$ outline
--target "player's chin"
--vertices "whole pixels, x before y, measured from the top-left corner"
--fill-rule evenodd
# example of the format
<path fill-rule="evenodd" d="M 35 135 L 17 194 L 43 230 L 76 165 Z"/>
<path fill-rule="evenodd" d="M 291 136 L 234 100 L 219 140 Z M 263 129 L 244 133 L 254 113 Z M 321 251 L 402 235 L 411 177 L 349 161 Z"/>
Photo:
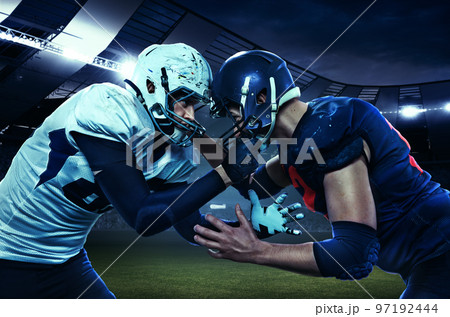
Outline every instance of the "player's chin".
<path fill-rule="evenodd" d="M 178 128 L 183 131 L 184 134 L 188 136 L 192 136 L 194 134 L 194 130 L 193 130 L 192 126 L 191 126 L 186 122 L 178 122 L 179 125 Z M 192 120 L 191 122 L 193 123 Z"/>
<path fill-rule="evenodd" d="M 192 120 L 187 120 L 185 121 L 178 118 L 175 118 L 175 120 L 181 129 L 182 127 L 183 131 L 185 129 L 189 129 L 190 125 L 191 124 L 195 122 Z"/>

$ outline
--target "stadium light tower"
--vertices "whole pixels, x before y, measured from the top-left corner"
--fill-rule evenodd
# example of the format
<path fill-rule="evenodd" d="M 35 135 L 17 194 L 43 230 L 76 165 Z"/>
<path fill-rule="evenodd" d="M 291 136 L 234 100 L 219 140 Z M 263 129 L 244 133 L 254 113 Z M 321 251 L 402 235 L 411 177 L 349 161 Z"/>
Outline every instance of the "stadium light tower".
<path fill-rule="evenodd" d="M 0 26 L 0 40 L 10 41 L 25 46 L 31 47 L 41 51 L 45 51 L 71 59 L 80 61 L 93 66 L 117 72 L 126 77 L 130 76 L 134 68 L 135 62 L 133 62 L 131 57 L 127 62 L 121 63 L 98 56 L 88 56 L 75 50 L 66 48 L 54 43 L 47 39 L 40 38 L 14 29 L 1 25 Z"/>

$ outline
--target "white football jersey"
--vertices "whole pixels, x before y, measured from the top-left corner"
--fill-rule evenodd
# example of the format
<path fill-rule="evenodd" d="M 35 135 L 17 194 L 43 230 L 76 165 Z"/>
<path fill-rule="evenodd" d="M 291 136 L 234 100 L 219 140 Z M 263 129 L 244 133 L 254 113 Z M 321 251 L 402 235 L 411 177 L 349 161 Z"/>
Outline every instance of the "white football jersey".
<path fill-rule="evenodd" d="M 118 142 L 128 142 L 139 166 L 143 170 L 146 180 L 156 177 L 163 179 L 170 183 L 186 181 L 194 169 L 192 148 L 184 148 L 173 145 L 169 151 L 150 165 L 148 157 L 152 153 L 154 128 L 150 118 L 145 109 L 131 93 L 116 85 L 105 83 L 90 86 L 76 94 L 64 103 L 52 114 L 45 121 L 23 145 L 16 155 L 5 177 L 0 183 L 0 258 L 18 261 L 38 263 L 62 263 L 79 252 L 82 247 L 91 228 L 103 212 L 112 208 L 95 182 L 93 174 L 84 155 L 80 151 L 70 133 L 77 132 Z"/>

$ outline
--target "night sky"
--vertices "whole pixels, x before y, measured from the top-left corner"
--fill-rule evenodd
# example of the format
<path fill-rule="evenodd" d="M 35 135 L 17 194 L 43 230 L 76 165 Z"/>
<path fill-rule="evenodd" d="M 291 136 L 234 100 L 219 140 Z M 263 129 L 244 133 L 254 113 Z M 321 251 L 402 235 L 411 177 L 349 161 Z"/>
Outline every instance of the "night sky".
<path fill-rule="evenodd" d="M 378 0 L 309 70 L 333 80 L 351 84 L 380 85 L 417 83 L 450 79 L 450 1 L 441 0 L 435 1 Z M 191 0 L 187 1 L 177 0 L 180 4 L 228 29 L 306 69 L 374 0 L 349 1 L 345 0 L 300 0 L 252 1 L 235 0 L 219 1 Z"/>

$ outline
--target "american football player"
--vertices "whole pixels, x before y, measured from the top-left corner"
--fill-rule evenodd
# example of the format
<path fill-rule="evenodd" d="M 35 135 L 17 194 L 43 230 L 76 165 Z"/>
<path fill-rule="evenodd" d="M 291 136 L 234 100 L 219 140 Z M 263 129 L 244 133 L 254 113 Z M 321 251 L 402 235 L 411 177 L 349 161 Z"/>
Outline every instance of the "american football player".
<path fill-rule="evenodd" d="M 296 87 L 285 62 L 275 54 L 264 51 L 239 52 L 224 62 L 213 82 L 213 97 L 215 101 L 212 111 L 215 116 L 232 115 L 236 126 L 267 142 L 272 138 L 279 142 L 279 154 L 257 170 L 253 177 L 238 185 L 243 196 L 250 189 L 261 198 L 268 197 L 290 184 L 296 188 L 309 209 L 323 213 L 332 223 L 333 239 L 293 245 L 273 244 L 258 240 L 239 206 L 236 206 L 236 213 L 241 223 L 240 227 L 231 227 L 209 214 L 206 219 L 216 227 L 216 232 L 198 225 L 194 228 L 199 234 L 194 240 L 209 248 L 211 257 L 271 266 L 309 275 L 353 280 L 367 277 L 375 264 L 385 271 L 400 274 L 407 286 L 401 298 L 450 298 L 450 254 L 449 250 L 450 226 L 450 193 L 431 180 L 431 176 L 419 166 L 411 155 L 409 143 L 380 113 L 374 106 L 360 99 L 343 97 L 324 97 L 315 99 L 307 103 L 300 101 L 300 90 Z M 304 151 L 304 144 L 309 144 L 309 152 Z"/>
<path fill-rule="evenodd" d="M 210 103 L 211 70 L 206 60 L 192 47 L 181 43 L 168 45 L 151 45 L 140 54 L 132 78 L 126 81 L 127 89 L 108 83 L 94 84 L 75 94 L 50 115 L 19 150 L 0 186 L 0 298 L 115 298 L 91 266 L 83 246 L 93 225 L 104 212 L 115 207 L 124 220 L 140 234 L 145 236 L 161 232 L 193 213 L 195 218 L 201 217 L 198 209 L 230 184 L 239 182 L 241 178 L 253 170 L 255 166 L 220 165 L 190 185 L 187 180 L 194 168 L 191 145 L 193 138 L 203 137 L 205 130 L 194 118 L 195 106 Z M 180 226 L 180 234 L 191 234 Z"/>

